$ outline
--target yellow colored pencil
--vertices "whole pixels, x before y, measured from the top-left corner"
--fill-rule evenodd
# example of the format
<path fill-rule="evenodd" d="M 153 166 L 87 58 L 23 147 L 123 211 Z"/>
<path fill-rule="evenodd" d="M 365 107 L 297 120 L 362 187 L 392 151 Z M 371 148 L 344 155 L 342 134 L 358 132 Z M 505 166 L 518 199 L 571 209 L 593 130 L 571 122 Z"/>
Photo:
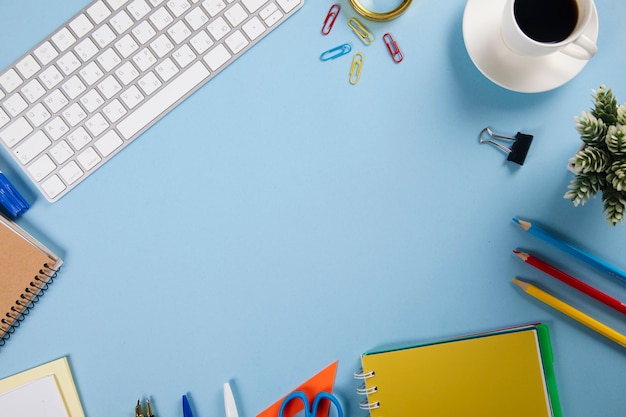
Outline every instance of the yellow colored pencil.
<path fill-rule="evenodd" d="M 626 336 L 614 330 L 606 325 L 587 315 L 569 305 L 544 291 L 529 283 L 513 278 L 513 282 L 519 286 L 523 290 L 530 295 L 570 317 L 576 320 L 595 331 L 622 346 L 626 348 Z"/>

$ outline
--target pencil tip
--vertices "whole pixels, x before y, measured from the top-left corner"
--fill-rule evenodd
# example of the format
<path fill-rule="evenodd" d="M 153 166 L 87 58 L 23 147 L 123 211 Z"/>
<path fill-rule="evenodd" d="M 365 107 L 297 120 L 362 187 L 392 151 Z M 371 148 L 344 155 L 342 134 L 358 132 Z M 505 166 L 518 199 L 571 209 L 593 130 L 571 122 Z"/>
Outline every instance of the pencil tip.
<path fill-rule="evenodd" d="M 525 282 L 520 280 L 517 278 L 513 278 L 513 282 L 523 289 L 525 290 L 528 288 L 529 284 Z"/>
<path fill-rule="evenodd" d="M 526 253 L 516 249 L 512 251 L 515 254 L 521 259 L 525 261 L 528 259 L 529 255 Z"/>

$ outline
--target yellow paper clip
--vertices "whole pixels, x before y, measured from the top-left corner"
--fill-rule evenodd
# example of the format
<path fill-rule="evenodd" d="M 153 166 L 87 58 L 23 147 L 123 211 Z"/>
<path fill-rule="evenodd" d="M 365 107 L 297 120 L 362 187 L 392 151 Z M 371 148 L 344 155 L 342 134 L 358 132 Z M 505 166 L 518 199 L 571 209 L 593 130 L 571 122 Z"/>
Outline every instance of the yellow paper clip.
<path fill-rule="evenodd" d="M 361 72 L 363 66 L 364 58 L 363 54 L 360 52 L 358 52 L 354 55 L 350 71 L 350 76 L 349 80 L 352 85 L 356 85 L 359 81 Z"/>
<path fill-rule="evenodd" d="M 370 45 L 375 40 L 371 34 L 356 18 L 353 17 L 348 20 L 348 24 L 365 45 Z"/>

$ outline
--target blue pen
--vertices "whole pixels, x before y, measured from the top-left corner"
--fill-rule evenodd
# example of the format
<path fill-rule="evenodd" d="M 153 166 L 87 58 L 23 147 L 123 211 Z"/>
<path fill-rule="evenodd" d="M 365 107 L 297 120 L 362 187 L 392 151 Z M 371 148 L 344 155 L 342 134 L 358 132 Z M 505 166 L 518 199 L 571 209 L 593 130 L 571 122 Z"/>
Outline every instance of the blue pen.
<path fill-rule="evenodd" d="M 517 218 L 513 218 L 514 222 L 521 226 L 524 230 L 571 255 L 591 265 L 626 284 L 626 272 L 622 271 L 615 267 L 589 253 L 562 240 L 536 225 L 534 225 L 530 222 L 521 220 Z"/>
<path fill-rule="evenodd" d="M 26 201 L 19 193 L 2 172 L 0 172 L 0 202 L 12 216 L 16 217 L 24 213 L 29 207 L 28 203 Z"/>
<path fill-rule="evenodd" d="M 185 417 L 193 417 L 193 413 L 192 413 L 190 404 L 186 395 L 183 395 L 182 399 L 183 415 Z"/>

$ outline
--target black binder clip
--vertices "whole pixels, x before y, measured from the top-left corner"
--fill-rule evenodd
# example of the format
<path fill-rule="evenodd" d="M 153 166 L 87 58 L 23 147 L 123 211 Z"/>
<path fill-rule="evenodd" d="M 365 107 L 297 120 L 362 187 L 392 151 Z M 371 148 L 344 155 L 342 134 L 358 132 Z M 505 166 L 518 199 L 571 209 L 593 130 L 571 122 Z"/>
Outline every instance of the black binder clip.
<path fill-rule="evenodd" d="M 518 132 L 514 137 L 510 137 L 497 134 L 487 127 L 481 131 L 479 138 L 480 143 L 489 143 L 508 153 L 507 160 L 518 164 L 523 165 L 534 136 Z M 513 145 L 509 148 L 506 147 L 494 140 L 495 138 L 513 141 Z M 483 136 L 486 132 L 490 137 L 489 139 L 484 139 Z"/>

